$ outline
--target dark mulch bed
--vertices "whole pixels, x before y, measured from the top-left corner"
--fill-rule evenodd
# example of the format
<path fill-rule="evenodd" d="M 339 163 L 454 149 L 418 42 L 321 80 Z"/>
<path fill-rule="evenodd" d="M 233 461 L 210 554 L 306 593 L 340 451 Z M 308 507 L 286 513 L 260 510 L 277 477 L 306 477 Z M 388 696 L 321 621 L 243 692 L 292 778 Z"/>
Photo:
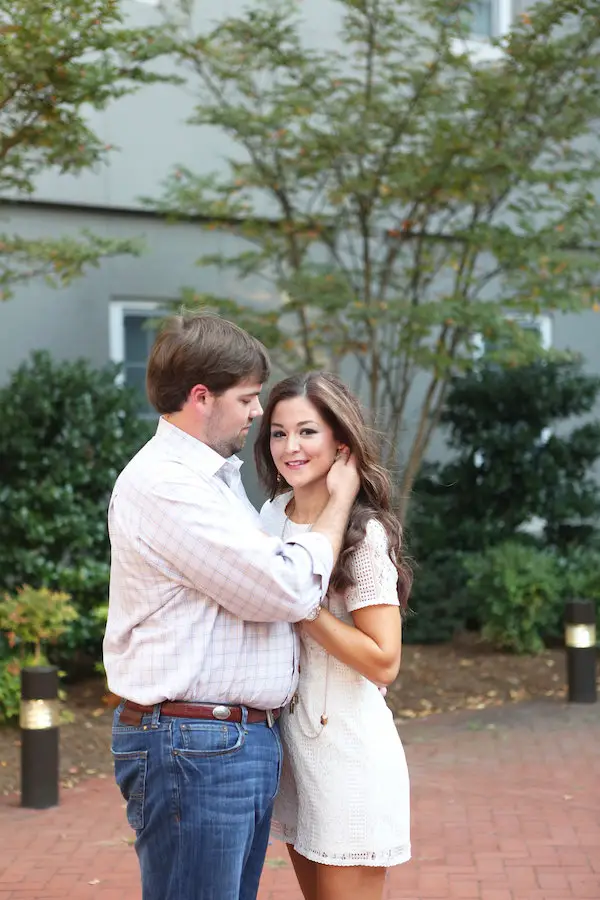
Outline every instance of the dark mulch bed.
<path fill-rule="evenodd" d="M 450 644 L 427 646 L 406 646 L 403 650 L 401 675 L 388 692 L 388 703 L 398 720 L 414 719 L 455 710 L 479 710 L 488 707 L 547 697 L 565 697 L 564 650 L 551 650 L 534 657 L 495 653 L 473 636 L 464 636 Z M 61 784 L 66 790 L 87 776 L 108 776 L 113 772 L 109 749 L 113 698 L 106 695 L 103 679 L 96 678 L 68 687 L 67 707 L 72 720 L 61 727 Z M 0 793 L 10 793 L 19 789 L 19 728 L 0 728 Z"/>

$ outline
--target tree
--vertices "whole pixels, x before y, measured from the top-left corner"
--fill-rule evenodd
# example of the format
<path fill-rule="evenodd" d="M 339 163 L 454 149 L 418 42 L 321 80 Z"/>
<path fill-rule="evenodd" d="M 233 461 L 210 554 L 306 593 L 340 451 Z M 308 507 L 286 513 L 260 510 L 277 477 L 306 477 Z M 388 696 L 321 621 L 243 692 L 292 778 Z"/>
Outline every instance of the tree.
<path fill-rule="evenodd" d="M 600 172 L 598 143 L 581 144 L 582 136 L 599 131 L 600 95 L 597 90 L 599 18 L 592 0 L 547 0 L 519 19 L 512 33 L 494 43 L 498 56 L 495 65 L 477 66 L 464 48 L 471 3 L 455 0 L 323 0 L 322 18 L 339 18 L 339 42 L 333 47 L 308 46 L 302 26 L 302 6 L 290 0 L 254 3 L 243 14 L 224 18 L 208 32 L 195 33 L 186 3 L 170 19 L 169 29 L 198 98 L 191 126 L 218 128 L 230 140 L 232 149 L 225 174 L 198 174 L 181 167 L 170 176 L 155 207 L 171 216 L 195 217 L 203 227 L 224 229 L 245 239 L 248 248 L 238 255 L 202 256 L 198 264 L 231 267 L 241 278 L 262 275 L 272 284 L 272 306 L 260 309 L 189 288 L 186 299 L 235 318 L 265 341 L 283 371 L 319 366 L 356 371 L 356 385 L 373 411 L 387 463 L 396 464 L 399 440 L 410 432 L 400 492 L 401 513 L 444 405 L 449 379 L 471 366 L 474 333 L 506 342 L 505 361 L 524 363 L 542 353 L 535 340 L 516 326 L 515 317 L 544 309 L 577 311 L 595 306 L 599 293 L 589 272 L 597 267 L 590 249 L 597 244 L 600 216 L 591 189 Z M 408 409 L 419 408 L 415 429 L 408 429 Z"/>
<path fill-rule="evenodd" d="M 104 161 L 110 148 L 92 131 L 86 117 L 86 108 L 103 109 L 112 100 L 136 90 L 140 85 L 167 79 L 149 70 L 145 64 L 168 49 L 168 40 L 159 28 L 131 29 L 123 28 L 123 17 L 115 0 L 0 0 L 0 198 L 6 202 L 34 194 L 36 175 L 50 166 L 61 173 L 82 171 Z M 0 233 L 0 300 L 8 298 L 15 283 L 44 275 L 54 284 L 64 284 L 104 256 L 140 251 L 137 241 L 105 238 L 86 233 L 79 239 L 27 240 L 16 235 Z"/>
<path fill-rule="evenodd" d="M 585 539 L 597 531 L 595 524 L 600 514 L 600 487 L 592 472 L 600 457 L 600 422 L 590 420 L 571 428 L 572 420 L 591 415 L 600 392 L 600 378 L 584 372 L 579 361 L 539 361 L 525 367 L 501 369 L 492 364 L 452 381 L 441 421 L 449 430 L 449 446 L 457 452 L 448 464 L 433 466 L 416 481 L 414 511 L 417 518 L 413 527 L 422 543 L 422 556 L 441 551 L 451 554 L 457 551 L 479 552 L 504 541 L 517 540 L 532 519 L 540 520 L 540 542 L 563 549 L 574 539 Z"/>
<path fill-rule="evenodd" d="M 600 423 L 589 419 L 600 392 L 600 379 L 583 371 L 580 361 L 538 361 L 527 366 L 503 369 L 486 359 L 474 371 L 452 380 L 442 418 L 454 456 L 444 464 L 427 464 L 416 481 L 406 529 L 409 552 L 417 561 L 411 604 L 417 615 L 409 621 L 406 636 L 411 643 L 444 641 L 465 628 L 475 629 L 503 614 L 508 624 L 516 611 L 524 634 L 531 619 L 505 604 L 509 585 L 517 596 L 526 597 L 530 587 L 539 588 L 538 598 L 557 580 L 548 574 L 556 565 L 564 590 L 549 609 L 553 637 L 560 636 L 565 597 L 598 595 L 597 523 L 600 512 L 600 485 L 592 472 L 600 457 Z M 481 602 L 490 577 L 497 577 L 497 591 Z M 549 634 L 541 627 L 547 616 L 538 612 L 532 619 L 543 635 Z M 475 571 L 481 594 L 468 580 Z"/>

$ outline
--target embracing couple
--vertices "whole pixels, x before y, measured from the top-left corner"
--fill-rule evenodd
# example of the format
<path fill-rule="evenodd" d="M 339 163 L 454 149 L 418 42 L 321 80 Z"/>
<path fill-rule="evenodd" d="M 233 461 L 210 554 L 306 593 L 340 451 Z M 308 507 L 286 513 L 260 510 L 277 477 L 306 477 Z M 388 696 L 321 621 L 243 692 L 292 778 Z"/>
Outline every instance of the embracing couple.
<path fill-rule="evenodd" d="M 381 900 L 387 869 L 410 859 L 409 782 L 404 752 L 382 689 L 399 673 L 402 614 L 411 580 L 401 553 L 401 528 L 390 507 L 390 475 L 378 464 L 376 447 L 357 400 L 337 377 L 323 371 L 295 376 L 275 384 L 262 411 L 259 395 L 271 369 L 265 347 L 237 326 L 212 315 L 190 314 L 169 319 L 152 348 L 147 369 L 147 396 L 161 416 L 156 433 L 119 475 L 110 501 L 111 579 L 104 657 L 110 691 L 123 698 L 115 713 L 112 745 L 117 783 L 127 803 L 127 817 L 136 834 L 144 900 L 255 900 L 270 833 L 285 840 L 305 900 Z M 256 468 L 269 498 L 259 515 L 244 494 L 238 457 L 254 419 L 261 416 L 255 446 Z"/>

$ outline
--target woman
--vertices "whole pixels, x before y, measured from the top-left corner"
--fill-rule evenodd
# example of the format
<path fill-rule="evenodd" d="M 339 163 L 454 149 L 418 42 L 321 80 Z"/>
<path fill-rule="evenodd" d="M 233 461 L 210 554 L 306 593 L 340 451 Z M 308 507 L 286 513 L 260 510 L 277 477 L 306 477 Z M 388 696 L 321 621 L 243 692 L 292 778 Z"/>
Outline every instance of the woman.
<path fill-rule="evenodd" d="M 314 621 L 301 624 L 299 691 L 280 721 L 286 754 L 274 816 L 274 833 L 286 841 L 305 900 L 381 900 L 387 868 L 410 859 L 409 806 L 409 780 L 403 748 L 379 686 L 391 683 L 398 673 L 401 653 L 401 609 L 405 608 L 411 579 L 400 553 L 400 525 L 390 509 L 390 477 L 377 463 L 376 446 L 356 399 L 337 377 L 322 371 L 285 379 L 272 388 L 255 447 L 258 472 L 271 497 L 260 512 L 264 529 L 287 540 L 310 528 L 328 501 L 327 474 L 338 453 L 350 451 L 356 460 L 361 482 L 324 607 Z"/>

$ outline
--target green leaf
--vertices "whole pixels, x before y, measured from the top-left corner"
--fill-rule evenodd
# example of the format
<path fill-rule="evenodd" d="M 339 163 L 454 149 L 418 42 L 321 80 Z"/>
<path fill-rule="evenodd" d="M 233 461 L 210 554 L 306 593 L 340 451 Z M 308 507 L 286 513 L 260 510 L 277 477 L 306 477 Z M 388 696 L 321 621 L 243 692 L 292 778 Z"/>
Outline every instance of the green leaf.
<path fill-rule="evenodd" d="M 48 168 L 60 173 L 77 173 L 106 163 L 111 150 L 90 127 L 87 110 L 103 110 L 112 101 L 152 83 L 164 81 L 179 82 L 179 77 L 165 75 L 152 68 L 152 62 L 173 49 L 169 35 L 161 28 L 132 29 L 125 27 L 120 5 L 114 0 L 0 0 L 0 197 L 7 200 L 33 195 L 37 176 Z M 87 235 L 80 239 L 28 240 L 8 234 L 0 235 L 0 300 L 10 298 L 15 283 L 46 275 L 50 285 L 63 285 L 105 256 L 140 251 L 138 242 L 106 239 Z"/>

